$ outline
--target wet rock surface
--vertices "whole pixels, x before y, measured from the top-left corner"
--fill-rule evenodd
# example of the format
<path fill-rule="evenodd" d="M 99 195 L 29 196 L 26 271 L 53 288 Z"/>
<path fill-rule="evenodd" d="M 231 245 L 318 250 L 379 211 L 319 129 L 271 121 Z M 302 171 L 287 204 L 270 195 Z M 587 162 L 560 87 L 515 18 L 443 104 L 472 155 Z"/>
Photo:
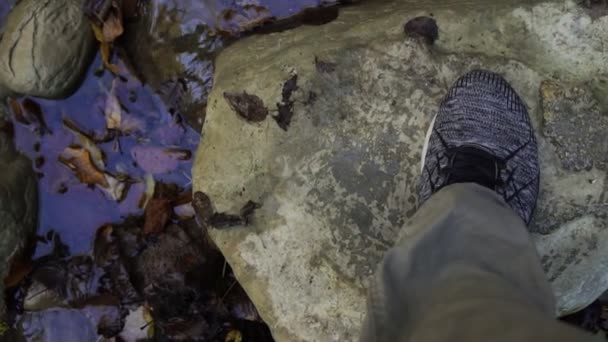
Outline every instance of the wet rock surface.
<path fill-rule="evenodd" d="M 320 27 L 302 27 L 283 33 L 247 38 L 227 48 L 219 55 L 204 128 L 204 138 L 198 150 L 193 171 L 194 191 L 207 193 L 216 212 L 235 214 L 250 200 L 262 205 L 251 217 L 248 225 L 209 231 L 278 340 L 356 340 L 364 311 L 367 283 L 386 250 L 400 237 L 408 237 L 407 221 L 416 211 L 420 156 L 425 132 L 447 88 L 458 76 L 474 68 L 487 68 L 503 74 L 526 101 L 537 131 L 542 169 L 540 202 L 531 228 L 558 298 L 560 315 L 590 304 L 608 285 L 603 265 L 608 253 L 601 243 L 607 220 L 601 209 L 607 206 L 603 146 L 598 139 L 603 122 L 601 75 L 608 74 L 605 46 L 608 42 L 608 21 L 602 18 L 593 20 L 577 3 L 503 1 L 489 6 L 486 2 L 473 1 L 465 8 L 455 3 L 430 4 L 394 2 L 368 3 L 343 9 L 338 19 Z M 291 95 L 293 115 L 286 131 L 270 118 L 253 124 L 243 119 L 225 98 L 224 93 L 246 93 L 260 98 L 273 118 L 281 112 L 284 84 L 297 74 L 297 87 Z M 404 26 L 410 19 L 432 16 L 440 30 L 432 46 L 426 40 L 404 35 Z M 577 83 L 585 91 L 579 95 L 556 97 L 552 102 L 546 97 L 547 84 L 555 84 L 567 95 Z M 577 163 L 563 163 L 570 154 Z M 573 112 L 579 120 L 564 120 Z M 580 150 L 563 144 L 574 141 Z"/>
<path fill-rule="evenodd" d="M 0 265 L 0 276 L 3 280 L 10 270 L 11 264 L 25 254 L 28 243 L 37 228 L 38 208 L 38 197 L 37 180 L 32 169 L 31 161 L 19 153 L 15 148 L 13 141 L 13 128 L 11 123 L 7 121 L 6 110 L 0 104 L 0 190 L 0 221 L 2 225 L 0 232 L 0 257 L 3 261 Z M 0 296 L 0 319 L 4 323 L 6 319 L 5 296 Z M 4 292 L 4 283 L 0 283 L 0 290 Z"/>
<path fill-rule="evenodd" d="M 89 22 L 85 17 L 79 0 L 22 0 L 17 3 L 5 23 L 0 44 L 0 85 L 14 93 L 53 98 L 63 97 L 72 93 L 83 79 L 84 74 L 92 59 L 95 47 L 93 34 Z"/>

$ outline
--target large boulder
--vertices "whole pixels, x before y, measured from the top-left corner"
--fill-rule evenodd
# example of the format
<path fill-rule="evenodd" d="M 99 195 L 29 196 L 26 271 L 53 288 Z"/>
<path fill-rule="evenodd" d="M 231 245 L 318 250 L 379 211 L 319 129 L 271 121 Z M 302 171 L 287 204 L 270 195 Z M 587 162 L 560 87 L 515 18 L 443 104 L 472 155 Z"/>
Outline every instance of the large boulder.
<path fill-rule="evenodd" d="M 459 75 L 478 67 L 501 72 L 527 102 L 537 133 L 542 164 L 541 197 L 531 229 L 558 300 L 560 315 L 588 305 L 608 286 L 608 250 L 607 241 L 605 144 L 598 132 L 606 132 L 606 78 L 608 74 L 608 17 L 593 18 L 575 1 L 544 2 L 498 1 L 476 1 L 396 1 L 368 2 L 344 8 L 337 20 L 323 26 L 305 26 L 286 32 L 250 37 L 227 48 L 219 56 L 202 139 L 193 170 L 194 190 L 208 194 L 216 211 L 236 215 L 250 199 L 261 205 L 245 226 L 211 230 L 211 235 L 228 260 L 240 281 L 279 341 L 343 341 L 356 339 L 365 310 L 366 287 L 385 251 L 396 243 L 397 236 L 408 237 L 407 219 L 416 212 L 421 149 L 427 128 L 446 90 Z M 433 45 L 433 26 L 420 19 L 404 33 L 404 24 L 419 15 L 435 19 L 439 27 L 439 37 Z"/>
<path fill-rule="evenodd" d="M 95 51 L 95 41 L 88 19 L 84 16 L 81 0 L 21 0 L 15 6 L 6 19 L 0 45 L 0 95 L 8 90 L 15 93 L 51 98 L 60 98 L 70 95 L 82 81 Z"/>
<path fill-rule="evenodd" d="M 37 179 L 32 169 L 32 162 L 16 150 L 13 141 L 12 125 L 8 120 L 4 106 L 0 105 L 0 241 L 0 279 L 4 280 L 15 257 L 21 257 L 20 253 L 24 252 L 28 238 L 32 238 L 37 228 L 38 208 L 38 202 Z M 4 295 L 0 299 L 0 326 L 6 317 Z M 4 294 L 4 282 L 0 280 L 0 293 Z"/>

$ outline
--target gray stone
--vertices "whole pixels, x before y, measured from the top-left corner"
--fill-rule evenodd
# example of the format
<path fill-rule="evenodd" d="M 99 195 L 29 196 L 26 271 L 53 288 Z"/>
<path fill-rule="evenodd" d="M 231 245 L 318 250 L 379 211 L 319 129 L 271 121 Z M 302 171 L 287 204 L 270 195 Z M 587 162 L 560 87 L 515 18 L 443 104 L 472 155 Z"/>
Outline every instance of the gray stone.
<path fill-rule="evenodd" d="M 21 0 L 15 6 L 7 18 L 0 44 L 0 83 L 15 93 L 51 98 L 60 98 L 70 95 L 84 78 L 95 49 L 95 41 L 89 22 L 84 15 L 80 0 Z"/>
<path fill-rule="evenodd" d="M 3 225 L 0 234 L 0 279 L 4 279 L 7 275 L 12 261 L 24 248 L 28 237 L 32 237 L 37 227 L 38 203 L 37 181 L 32 168 L 31 161 L 16 151 L 13 142 L 11 124 L 5 119 L 6 115 L 5 109 L 0 105 L 0 221 Z M 0 296 L 0 321 L 5 318 L 4 296 Z M 4 283 L 0 281 L 0 291 L 4 294 Z"/>
<path fill-rule="evenodd" d="M 249 199 L 262 204 L 248 226 L 211 231 L 211 235 L 228 260 L 278 341 L 336 341 L 355 340 L 365 311 L 365 298 L 368 282 L 386 250 L 399 238 L 412 235 L 404 222 L 416 212 L 421 149 L 427 127 L 449 85 L 461 74 L 474 68 L 486 68 L 502 73 L 526 101 L 537 131 L 542 168 L 541 197 L 531 230 L 550 235 L 535 235 L 543 262 L 553 282 L 561 314 L 587 305 L 607 288 L 608 248 L 602 248 L 602 235 L 608 219 L 599 209 L 606 206 L 606 169 L 594 167 L 577 171 L 563 166 L 563 146 L 548 133 L 541 103 L 541 84 L 548 79 L 565 86 L 590 84 L 585 89 L 585 97 L 602 89 L 593 85 L 608 73 L 608 17 L 593 19 L 574 1 L 547 2 L 479 1 L 398 1 L 368 2 L 342 9 L 339 19 L 322 26 L 305 26 L 288 32 L 247 38 L 227 48 L 218 58 L 203 137 L 193 170 L 194 190 L 208 194 L 216 211 L 237 214 Z M 261 123 L 247 122 L 233 111 L 222 95 L 226 92 L 251 94 L 260 97 L 271 114 Z M 409 19 L 432 13 L 439 26 L 439 38 L 432 47 L 417 39 L 404 37 L 403 26 Z M 569 136 L 590 136 L 587 121 L 596 119 L 599 112 L 583 111 L 580 122 L 571 124 Z M 284 123 L 291 105 L 294 112 L 289 126 L 284 131 L 271 116 Z M 284 83 L 297 74 L 297 90 L 284 92 Z M 594 164 L 601 152 L 584 151 L 583 155 Z M 558 109 L 558 117 L 568 113 Z"/>

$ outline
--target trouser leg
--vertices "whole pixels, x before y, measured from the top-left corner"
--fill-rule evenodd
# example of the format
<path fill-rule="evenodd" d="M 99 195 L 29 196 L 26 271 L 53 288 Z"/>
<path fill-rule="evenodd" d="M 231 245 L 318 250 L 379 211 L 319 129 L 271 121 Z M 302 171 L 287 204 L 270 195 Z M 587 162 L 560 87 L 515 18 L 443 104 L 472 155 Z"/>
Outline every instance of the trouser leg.
<path fill-rule="evenodd" d="M 368 312 L 362 335 L 362 341 L 414 341 L 428 342 L 451 341 L 576 341 L 591 339 L 588 335 L 554 320 L 554 297 L 524 222 L 495 192 L 475 184 L 453 184 L 436 193 L 423 205 L 403 231 L 399 244 L 388 252 L 371 287 Z"/>

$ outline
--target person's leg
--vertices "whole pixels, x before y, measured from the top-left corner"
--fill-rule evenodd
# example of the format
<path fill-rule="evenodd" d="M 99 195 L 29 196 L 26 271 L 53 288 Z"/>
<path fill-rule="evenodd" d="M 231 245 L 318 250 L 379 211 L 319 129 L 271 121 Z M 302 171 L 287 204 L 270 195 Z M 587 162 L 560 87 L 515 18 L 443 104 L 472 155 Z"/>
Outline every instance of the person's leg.
<path fill-rule="evenodd" d="M 371 287 L 368 312 L 362 334 L 362 341 L 568 341 L 593 339 L 584 333 L 554 320 L 554 298 L 526 228 L 526 223 L 530 220 L 538 194 L 538 169 L 536 141 L 524 104 L 503 78 L 496 74 L 484 71 L 473 71 L 458 80 L 443 102 L 431 128 L 424 154 L 420 200 L 423 205 L 402 232 L 401 242 L 388 252 Z"/>
<path fill-rule="evenodd" d="M 371 290 L 368 315 L 361 341 L 414 341 L 419 342 L 462 341 L 581 341 L 588 337 L 584 334 L 555 321 L 553 295 L 523 222 L 505 202 L 491 190 L 475 184 L 455 184 L 444 188 L 429 199 L 417 213 L 403 234 L 410 235 L 386 255 Z"/>

